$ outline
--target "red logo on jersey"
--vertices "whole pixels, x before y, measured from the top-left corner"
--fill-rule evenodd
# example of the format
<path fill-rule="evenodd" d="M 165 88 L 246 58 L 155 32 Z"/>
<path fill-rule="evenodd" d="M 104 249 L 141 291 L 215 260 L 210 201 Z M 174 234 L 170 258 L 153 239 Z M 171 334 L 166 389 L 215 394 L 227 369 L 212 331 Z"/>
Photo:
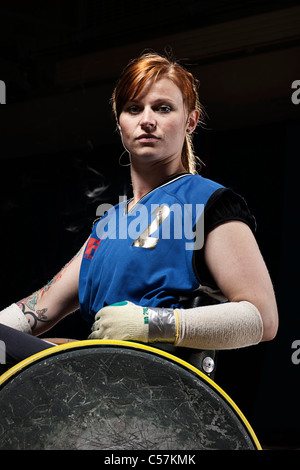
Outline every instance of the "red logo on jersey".
<path fill-rule="evenodd" d="M 86 258 L 90 260 L 92 259 L 96 251 L 97 250 L 101 240 L 96 239 L 91 237 L 88 242 L 84 255 L 84 258 Z"/>

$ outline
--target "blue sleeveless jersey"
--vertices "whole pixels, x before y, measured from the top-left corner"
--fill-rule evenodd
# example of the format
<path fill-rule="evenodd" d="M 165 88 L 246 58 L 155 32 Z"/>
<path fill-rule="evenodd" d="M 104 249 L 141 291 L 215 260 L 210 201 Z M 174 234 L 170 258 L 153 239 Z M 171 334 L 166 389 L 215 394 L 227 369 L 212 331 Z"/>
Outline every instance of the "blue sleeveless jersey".
<path fill-rule="evenodd" d="M 93 323 L 95 314 L 104 306 L 126 300 L 142 306 L 177 308 L 181 299 L 188 297 L 200 285 L 193 268 L 193 254 L 196 249 L 202 249 L 204 233 L 202 213 L 208 200 L 215 191 L 223 186 L 197 175 L 186 174 L 175 178 L 153 190 L 127 212 L 127 201 L 110 208 L 106 213 L 94 226 L 83 255 L 79 280 L 79 297 L 81 313 L 89 323 Z"/>

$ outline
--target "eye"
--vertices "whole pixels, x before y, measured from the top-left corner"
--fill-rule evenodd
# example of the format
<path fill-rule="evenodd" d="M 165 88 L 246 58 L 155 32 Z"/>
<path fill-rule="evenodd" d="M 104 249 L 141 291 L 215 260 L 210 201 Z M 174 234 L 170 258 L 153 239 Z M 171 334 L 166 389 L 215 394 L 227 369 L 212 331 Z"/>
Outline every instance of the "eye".
<path fill-rule="evenodd" d="M 135 105 L 132 105 L 127 108 L 126 107 L 126 112 L 133 115 L 138 114 L 140 112 L 140 108 L 139 107 Z"/>
<path fill-rule="evenodd" d="M 159 107 L 157 108 L 159 112 L 166 114 L 172 111 L 173 110 L 172 106 L 164 104 L 164 105 L 157 106 Z"/>

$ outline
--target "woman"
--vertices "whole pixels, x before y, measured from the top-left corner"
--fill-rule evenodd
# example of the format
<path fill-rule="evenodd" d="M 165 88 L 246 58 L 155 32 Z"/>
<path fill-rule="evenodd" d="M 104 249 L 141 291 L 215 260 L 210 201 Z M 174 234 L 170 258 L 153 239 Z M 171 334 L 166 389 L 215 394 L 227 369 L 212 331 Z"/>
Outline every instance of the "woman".
<path fill-rule="evenodd" d="M 146 54 L 128 64 L 114 91 L 112 99 L 113 108 L 123 144 L 130 157 L 133 198 L 111 209 L 95 224 L 90 238 L 71 262 L 44 288 L 0 312 L 0 323 L 21 331 L 38 335 L 47 330 L 62 318 L 80 307 L 82 314 L 92 325 L 91 338 L 129 340 L 169 343 L 175 346 L 199 349 L 227 349 L 243 347 L 274 339 L 278 325 L 277 307 L 271 281 L 253 234 L 255 223 L 243 199 L 229 189 L 196 174 L 196 163 L 191 142 L 191 134 L 203 117 L 194 77 L 179 65 L 157 54 Z M 189 300 L 199 292 L 214 300 L 211 305 L 190 306 Z"/>

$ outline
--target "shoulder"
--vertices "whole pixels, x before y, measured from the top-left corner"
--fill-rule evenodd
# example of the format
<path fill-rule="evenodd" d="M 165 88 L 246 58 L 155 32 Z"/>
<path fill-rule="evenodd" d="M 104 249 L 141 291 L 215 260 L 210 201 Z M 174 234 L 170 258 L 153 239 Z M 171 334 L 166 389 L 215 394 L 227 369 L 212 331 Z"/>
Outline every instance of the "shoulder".
<path fill-rule="evenodd" d="M 162 187 L 162 188 L 165 193 L 172 194 L 175 198 L 184 203 L 200 203 L 206 204 L 206 203 L 215 191 L 225 187 L 220 184 L 212 180 L 203 177 L 199 175 L 192 175 L 188 174 L 180 177 L 170 182 Z"/>
<path fill-rule="evenodd" d="M 229 188 L 220 188 L 212 194 L 207 203 L 205 210 L 205 232 L 207 233 L 220 224 L 230 221 L 240 221 L 246 223 L 255 234 L 256 229 L 256 220 L 254 216 L 250 211 L 246 201 L 241 195 Z"/>

